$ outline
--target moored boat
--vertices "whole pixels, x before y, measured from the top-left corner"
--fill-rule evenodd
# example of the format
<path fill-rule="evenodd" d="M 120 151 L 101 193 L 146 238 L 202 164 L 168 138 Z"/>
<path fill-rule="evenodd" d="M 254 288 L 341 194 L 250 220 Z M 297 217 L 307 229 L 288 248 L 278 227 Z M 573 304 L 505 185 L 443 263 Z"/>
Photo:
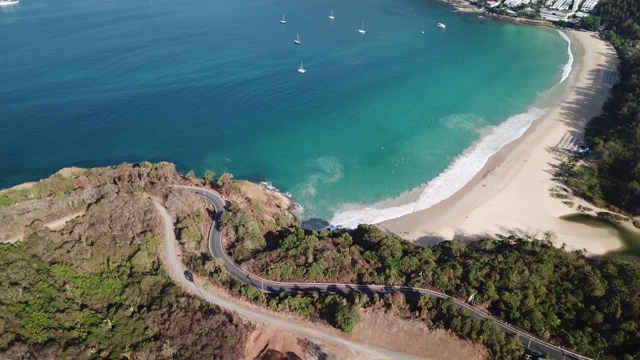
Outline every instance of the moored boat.
<path fill-rule="evenodd" d="M 358 29 L 358 32 L 362 34 L 365 34 L 364 25 L 363 26 L 363 22 L 362 20 L 362 25 L 360 29 Z"/>
<path fill-rule="evenodd" d="M 0 6 L 7 6 L 17 4 L 19 3 L 19 0 L 0 0 Z"/>
<path fill-rule="evenodd" d="M 300 73 L 304 73 L 302 74 L 306 73 L 306 69 L 304 69 L 302 61 L 301 62 L 300 68 L 297 71 Z"/>

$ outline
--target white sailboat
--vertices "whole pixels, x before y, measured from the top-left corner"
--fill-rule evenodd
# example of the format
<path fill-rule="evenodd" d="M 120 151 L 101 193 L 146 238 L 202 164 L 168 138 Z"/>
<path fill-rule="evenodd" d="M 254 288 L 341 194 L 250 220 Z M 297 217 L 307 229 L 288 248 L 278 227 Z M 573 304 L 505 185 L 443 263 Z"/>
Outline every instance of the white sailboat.
<path fill-rule="evenodd" d="M 300 67 L 297 71 L 300 73 L 306 73 L 306 69 L 303 68 L 303 64 L 301 60 L 301 64 Z"/>
<path fill-rule="evenodd" d="M 333 10 L 331 10 L 331 14 L 329 15 L 329 19 L 333 20 L 334 19 Z"/>
<path fill-rule="evenodd" d="M 13 5 L 19 3 L 19 0 L 0 0 L 0 6 L 6 6 Z"/>
<path fill-rule="evenodd" d="M 298 33 L 296 35 L 296 39 L 294 40 L 294 44 L 300 45 L 301 44 L 300 39 Z"/>
<path fill-rule="evenodd" d="M 362 22 L 362 27 L 359 29 L 358 30 L 359 33 L 364 34 L 365 34 L 364 26 L 363 24 L 363 20 Z"/>
<path fill-rule="evenodd" d="M 281 21 L 280 19 L 280 23 L 282 24 L 286 24 L 285 16 L 283 13 L 283 17 Z"/>
<path fill-rule="evenodd" d="M 438 28 L 445 29 L 446 27 L 446 25 L 441 23 L 438 23 L 437 26 Z"/>

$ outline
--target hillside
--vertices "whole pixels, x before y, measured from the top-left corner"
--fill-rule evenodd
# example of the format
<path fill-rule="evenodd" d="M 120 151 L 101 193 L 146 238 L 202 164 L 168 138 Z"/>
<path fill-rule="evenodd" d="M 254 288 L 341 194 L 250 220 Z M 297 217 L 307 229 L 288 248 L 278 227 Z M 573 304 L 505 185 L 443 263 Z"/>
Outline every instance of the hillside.
<path fill-rule="evenodd" d="M 242 352 L 253 325 L 217 308 L 185 294 L 173 284 L 162 268 L 159 256 L 162 244 L 160 237 L 160 221 L 148 194 L 162 194 L 165 184 L 184 182 L 170 163 L 153 164 L 144 163 L 139 165 L 125 164 L 115 167 L 63 172 L 29 186 L 0 193 L 0 239 L 5 240 L 18 237 L 23 240 L 0 245 L 0 359 L 40 358 L 167 358 L 242 358 Z M 51 229 L 44 224 L 67 214 L 83 214 Z"/>

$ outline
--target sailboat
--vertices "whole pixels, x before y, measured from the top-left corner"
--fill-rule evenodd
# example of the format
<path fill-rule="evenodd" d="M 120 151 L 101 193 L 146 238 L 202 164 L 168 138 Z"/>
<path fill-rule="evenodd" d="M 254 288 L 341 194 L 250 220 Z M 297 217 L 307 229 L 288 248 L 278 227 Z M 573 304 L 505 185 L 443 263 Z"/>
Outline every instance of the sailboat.
<path fill-rule="evenodd" d="M 331 10 L 331 14 L 329 15 L 329 19 L 333 20 L 334 19 L 333 10 Z"/>
<path fill-rule="evenodd" d="M 19 0 L 0 0 L 0 6 L 7 6 L 19 3 Z"/>
<path fill-rule="evenodd" d="M 358 30 L 359 33 L 364 34 L 365 34 L 365 32 L 363 22 L 362 23 L 362 27 L 359 29 Z"/>
<path fill-rule="evenodd" d="M 283 13 L 283 17 L 281 21 L 280 19 L 280 23 L 282 24 L 286 24 L 285 16 Z"/>
<path fill-rule="evenodd" d="M 301 64 L 300 67 L 297 71 L 300 73 L 306 73 L 306 69 L 303 68 L 303 64 L 301 60 Z"/>
<path fill-rule="evenodd" d="M 300 39 L 298 33 L 296 35 L 296 39 L 294 40 L 294 44 L 300 45 L 301 44 Z"/>

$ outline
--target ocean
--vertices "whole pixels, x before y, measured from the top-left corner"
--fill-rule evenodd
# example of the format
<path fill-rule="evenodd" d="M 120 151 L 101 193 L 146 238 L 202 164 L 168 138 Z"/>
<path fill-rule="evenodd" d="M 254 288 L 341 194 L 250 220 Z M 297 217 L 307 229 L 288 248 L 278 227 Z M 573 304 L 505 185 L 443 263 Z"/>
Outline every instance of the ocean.
<path fill-rule="evenodd" d="M 236 178 L 270 182 L 301 205 L 301 219 L 321 219 L 345 226 L 388 219 L 432 205 L 464 185 L 501 146 L 516 138 L 545 111 L 540 98 L 570 74 L 572 57 L 566 39 L 556 30 L 479 19 L 473 14 L 452 13 L 448 4 L 431 0 L 274 1 L 256 2 L 190 0 L 186 1 L 23 0 L 17 5 L 0 9 L 2 40 L 0 76 L 0 188 L 45 177 L 65 166 L 92 167 L 147 160 L 175 162 L 180 172 L 232 172 Z M 303 61 L 306 74 L 296 72 Z M 292 43 L 299 33 L 302 45 Z M 365 34 L 357 33 L 364 21 Z M 288 24 L 279 24 L 284 13 Z M 327 18 L 332 9 L 336 19 Z"/>

